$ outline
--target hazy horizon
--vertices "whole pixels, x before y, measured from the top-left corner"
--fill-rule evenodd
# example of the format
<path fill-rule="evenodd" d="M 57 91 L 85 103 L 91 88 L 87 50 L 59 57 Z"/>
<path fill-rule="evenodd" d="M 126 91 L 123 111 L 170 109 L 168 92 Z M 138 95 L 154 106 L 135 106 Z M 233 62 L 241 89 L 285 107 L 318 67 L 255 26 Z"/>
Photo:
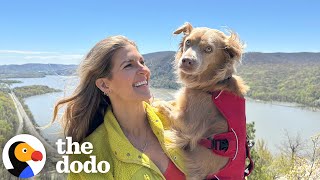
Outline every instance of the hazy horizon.
<path fill-rule="evenodd" d="M 12 60 L 9 62 L 4 62 L 0 61 L 0 66 L 7 65 L 16 65 L 33 64 L 55 64 L 72 65 L 79 65 L 81 58 L 80 59 L 72 60 L 73 59 L 63 62 L 58 62 L 55 60 L 41 60 L 28 62 L 24 61 L 25 62 L 19 62 L 22 60 Z M 291 54 L 298 53 L 320 53 L 320 52 L 244 52 L 247 53 L 266 53 L 264 54 L 279 53 Z M 162 51 L 152 52 L 144 54 L 142 55 L 144 55 L 161 52 L 174 52 L 176 51 L 171 51 L 167 50 L 169 51 Z M 79 62 L 74 62 L 74 61 L 78 61 Z M 82 56 L 84 56 L 83 54 Z"/>

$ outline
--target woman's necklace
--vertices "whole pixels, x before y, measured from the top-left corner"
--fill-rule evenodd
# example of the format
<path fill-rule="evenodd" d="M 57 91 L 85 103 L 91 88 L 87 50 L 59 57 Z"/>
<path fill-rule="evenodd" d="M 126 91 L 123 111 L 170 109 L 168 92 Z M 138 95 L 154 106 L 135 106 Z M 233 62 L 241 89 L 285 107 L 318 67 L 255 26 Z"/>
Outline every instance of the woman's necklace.
<path fill-rule="evenodd" d="M 141 148 L 141 152 L 144 153 L 148 145 L 147 136 L 147 129 L 149 128 L 146 128 L 145 142 L 145 144 L 143 148 L 142 150 Z M 139 150 L 140 150 L 140 149 L 139 148 Z"/>
<path fill-rule="evenodd" d="M 148 144 L 147 134 L 148 132 L 148 127 L 147 129 L 148 125 L 146 128 L 145 136 L 145 140 L 144 138 L 145 143 L 143 147 L 144 148 L 139 148 L 136 142 L 134 137 L 133 137 L 129 134 L 127 132 L 123 131 L 126 136 L 132 144 L 132 145 L 143 153 L 144 153 L 147 148 Z"/>

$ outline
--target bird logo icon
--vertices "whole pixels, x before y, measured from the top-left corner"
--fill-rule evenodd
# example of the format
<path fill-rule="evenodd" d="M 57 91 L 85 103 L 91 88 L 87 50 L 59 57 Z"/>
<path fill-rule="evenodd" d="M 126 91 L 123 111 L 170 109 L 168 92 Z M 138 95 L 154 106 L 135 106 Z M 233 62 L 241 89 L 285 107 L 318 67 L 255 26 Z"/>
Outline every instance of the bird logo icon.
<path fill-rule="evenodd" d="M 42 169 L 45 163 L 46 155 L 45 149 L 42 143 L 38 139 L 33 136 L 26 134 L 23 134 L 12 137 L 6 144 L 3 150 L 3 154 L 2 155 L 4 164 L 7 170 L 13 175 L 20 178 L 29 178 L 34 176 L 39 173 Z"/>

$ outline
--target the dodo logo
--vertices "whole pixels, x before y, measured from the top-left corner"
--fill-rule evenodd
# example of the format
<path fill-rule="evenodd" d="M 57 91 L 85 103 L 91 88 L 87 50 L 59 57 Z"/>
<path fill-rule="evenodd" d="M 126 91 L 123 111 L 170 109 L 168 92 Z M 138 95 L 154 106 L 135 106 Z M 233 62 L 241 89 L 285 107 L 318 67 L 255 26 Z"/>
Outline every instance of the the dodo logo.
<path fill-rule="evenodd" d="M 6 169 L 13 175 L 20 178 L 29 178 L 34 176 L 39 173 L 42 169 L 45 163 L 46 159 L 46 154 L 45 149 L 43 145 L 36 137 L 26 134 L 21 134 L 15 136 L 8 141 L 4 147 L 2 155 L 3 163 Z"/>

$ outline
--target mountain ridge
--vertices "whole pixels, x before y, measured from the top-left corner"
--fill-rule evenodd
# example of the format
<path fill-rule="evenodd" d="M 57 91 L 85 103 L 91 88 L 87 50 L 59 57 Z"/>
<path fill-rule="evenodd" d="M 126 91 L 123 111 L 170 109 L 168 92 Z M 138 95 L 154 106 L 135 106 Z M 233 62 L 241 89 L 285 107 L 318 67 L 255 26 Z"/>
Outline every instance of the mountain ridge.
<path fill-rule="evenodd" d="M 252 98 L 268 101 L 273 101 L 294 102 L 313 107 L 320 107 L 320 53 L 307 52 L 295 53 L 272 53 L 248 52 L 243 55 L 242 63 L 237 69 L 237 75 L 240 75 L 251 88 L 247 95 Z M 164 51 L 160 52 L 149 53 L 143 55 L 145 61 L 151 72 L 151 86 L 157 88 L 166 88 L 177 89 L 181 86 L 177 82 L 176 76 L 174 72 L 173 64 L 175 53 L 174 51 Z M 0 78 L 29 77 L 43 77 L 46 75 L 75 75 L 76 71 L 77 65 L 45 64 L 39 64 L 14 65 L 4 65 L 0 66 Z"/>

